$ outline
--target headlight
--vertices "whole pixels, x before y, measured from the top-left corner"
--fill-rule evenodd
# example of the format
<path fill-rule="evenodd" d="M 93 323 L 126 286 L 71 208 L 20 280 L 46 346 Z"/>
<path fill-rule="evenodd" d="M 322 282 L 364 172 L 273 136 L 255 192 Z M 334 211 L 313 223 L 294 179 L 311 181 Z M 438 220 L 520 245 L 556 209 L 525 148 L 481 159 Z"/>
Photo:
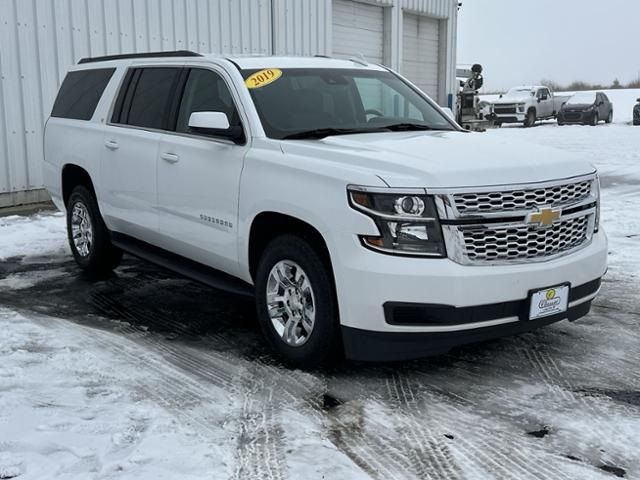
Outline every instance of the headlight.
<path fill-rule="evenodd" d="M 369 192 L 365 187 L 348 186 L 349 204 L 355 209 L 371 217 L 375 222 L 380 232 L 379 236 L 360 236 L 364 245 L 372 249 L 392 254 L 417 256 L 442 257 L 446 255 L 441 229 L 433 197 L 426 195 L 424 190 L 409 191 L 403 192 L 389 193 Z"/>
<path fill-rule="evenodd" d="M 597 175 L 592 187 L 596 189 L 596 211 L 594 225 L 594 233 L 597 233 L 599 231 L 600 213 L 600 183 L 599 176 Z"/>
<path fill-rule="evenodd" d="M 523 104 L 519 104 L 517 105 L 519 113 L 520 112 L 524 112 L 525 110 L 525 106 L 527 105 Z"/>

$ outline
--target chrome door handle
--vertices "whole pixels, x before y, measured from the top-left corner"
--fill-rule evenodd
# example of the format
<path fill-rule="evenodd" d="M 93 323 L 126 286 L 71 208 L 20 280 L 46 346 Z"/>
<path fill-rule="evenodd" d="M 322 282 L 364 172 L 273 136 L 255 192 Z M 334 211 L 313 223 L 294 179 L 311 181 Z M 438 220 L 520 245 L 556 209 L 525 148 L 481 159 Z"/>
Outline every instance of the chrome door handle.
<path fill-rule="evenodd" d="M 162 159 L 167 162 L 173 164 L 177 163 L 179 160 L 179 156 L 175 154 L 171 153 L 164 153 L 160 155 Z"/>
<path fill-rule="evenodd" d="M 119 147 L 119 143 L 113 140 L 106 140 L 105 143 L 105 145 L 108 149 L 113 150 L 117 150 Z"/>

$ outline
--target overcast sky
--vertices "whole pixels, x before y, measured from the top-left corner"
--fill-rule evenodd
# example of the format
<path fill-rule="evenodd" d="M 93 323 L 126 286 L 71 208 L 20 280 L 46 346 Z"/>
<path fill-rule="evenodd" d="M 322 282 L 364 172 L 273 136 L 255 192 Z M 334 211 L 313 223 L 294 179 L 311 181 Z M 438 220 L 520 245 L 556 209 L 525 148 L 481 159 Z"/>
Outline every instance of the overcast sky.
<path fill-rule="evenodd" d="M 636 79 L 640 74 L 640 0 L 460 0 L 463 4 L 459 14 L 458 64 L 481 63 L 485 69 L 485 90 L 505 89 L 515 85 L 537 83 L 542 79 L 551 79 L 565 85 L 577 79 L 609 86 L 616 77 L 623 83 Z"/>

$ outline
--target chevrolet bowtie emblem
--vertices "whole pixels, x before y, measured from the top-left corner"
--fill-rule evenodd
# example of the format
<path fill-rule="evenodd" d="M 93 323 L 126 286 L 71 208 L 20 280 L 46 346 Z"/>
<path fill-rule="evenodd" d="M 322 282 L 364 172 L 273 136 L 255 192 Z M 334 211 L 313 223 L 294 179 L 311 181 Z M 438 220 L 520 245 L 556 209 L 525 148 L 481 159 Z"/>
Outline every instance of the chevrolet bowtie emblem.
<path fill-rule="evenodd" d="M 533 213 L 529 214 L 527 218 L 527 222 L 531 224 L 536 224 L 539 226 L 550 226 L 557 220 L 561 217 L 561 210 L 556 210 L 549 208 L 545 208 Z"/>

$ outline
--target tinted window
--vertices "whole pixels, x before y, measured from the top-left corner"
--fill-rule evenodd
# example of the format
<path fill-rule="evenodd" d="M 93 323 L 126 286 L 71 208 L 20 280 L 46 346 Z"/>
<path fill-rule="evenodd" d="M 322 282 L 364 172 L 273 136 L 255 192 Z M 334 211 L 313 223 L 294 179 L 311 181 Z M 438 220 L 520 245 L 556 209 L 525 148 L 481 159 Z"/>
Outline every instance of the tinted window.
<path fill-rule="evenodd" d="M 121 118 L 122 122 L 134 126 L 158 129 L 167 129 L 168 119 L 172 103 L 174 99 L 178 80 L 181 69 L 177 68 L 144 68 L 141 72 L 135 86 L 127 114 Z"/>
<path fill-rule="evenodd" d="M 90 120 L 105 89 L 115 70 L 116 69 L 95 69 L 69 72 L 62 84 L 52 110 L 51 116 L 56 117 L 83 120 Z"/>
<path fill-rule="evenodd" d="M 240 121 L 239 116 L 234 104 L 231 94 L 224 80 L 216 73 L 212 71 L 203 69 L 191 69 L 185 88 L 184 94 L 178 117 L 176 129 L 179 132 L 192 133 L 188 124 L 191 113 L 195 112 L 212 111 L 225 113 L 228 118 L 230 126 L 240 126 Z"/>

